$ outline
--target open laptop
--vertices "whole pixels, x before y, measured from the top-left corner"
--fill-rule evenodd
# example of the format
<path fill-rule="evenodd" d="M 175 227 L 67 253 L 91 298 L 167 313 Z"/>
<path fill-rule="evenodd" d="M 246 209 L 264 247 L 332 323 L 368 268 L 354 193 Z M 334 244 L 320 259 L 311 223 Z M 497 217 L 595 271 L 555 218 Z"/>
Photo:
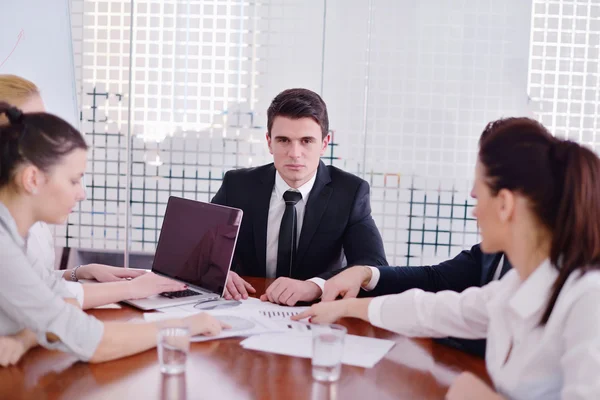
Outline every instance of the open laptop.
<path fill-rule="evenodd" d="M 142 299 L 124 301 L 143 310 L 149 310 L 197 302 L 204 303 L 220 299 L 223 294 L 228 274 L 232 261 L 242 217 L 243 210 L 171 196 L 168 201 L 159 239 L 152 267 L 153 273 L 188 284 L 188 289 L 177 292 L 168 292 Z"/>

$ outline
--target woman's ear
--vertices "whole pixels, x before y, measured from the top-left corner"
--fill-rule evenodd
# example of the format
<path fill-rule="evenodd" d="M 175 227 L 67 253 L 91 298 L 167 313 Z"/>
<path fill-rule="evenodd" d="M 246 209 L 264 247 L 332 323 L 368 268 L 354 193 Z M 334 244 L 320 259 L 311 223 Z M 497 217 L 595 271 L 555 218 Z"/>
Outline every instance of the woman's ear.
<path fill-rule="evenodd" d="M 501 189 L 498 193 L 496 197 L 498 213 L 501 222 L 507 222 L 511 220 L 514 214 L 515 210 L 516 200 L 514 192 L 507 189 Z"/>
<path fill-rule="evenodd" d="M 33 195 L 37 195 L 39 193 L 39 189 L 44 180 L 42 172 L 36 166 L 32 165 L 26 165 L 20 173 L 20 178 L 18 181 L 23 190 L 29 194 Z"/>

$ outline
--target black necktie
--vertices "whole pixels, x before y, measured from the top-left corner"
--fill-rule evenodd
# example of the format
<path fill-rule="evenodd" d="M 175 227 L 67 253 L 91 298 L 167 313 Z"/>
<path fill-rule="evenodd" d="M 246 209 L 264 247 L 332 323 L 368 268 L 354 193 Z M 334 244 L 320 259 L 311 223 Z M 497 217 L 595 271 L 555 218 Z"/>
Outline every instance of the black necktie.
<path fill-rule="evenodd" d="M 288 190 L 284 193 L 283 197 L 285 201 L 286 207 L 281 221 L 278 244 L 277 263 L 276 277 L 290 277 L 293 264 L 296 253 L 297 233 L 297 215 L 295 205 L 303 198 L 300 192 Z"/>

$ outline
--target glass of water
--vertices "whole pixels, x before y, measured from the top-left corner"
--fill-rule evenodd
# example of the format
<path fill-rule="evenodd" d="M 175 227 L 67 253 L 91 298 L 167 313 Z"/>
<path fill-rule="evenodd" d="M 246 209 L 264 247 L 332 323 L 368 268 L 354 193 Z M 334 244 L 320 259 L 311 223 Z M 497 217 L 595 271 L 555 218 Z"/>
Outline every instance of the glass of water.
<path fill-rule="evenodd" d="M 311 329 L 313 333 L 312 376 L 315 380 L 323 382 L 335 382 L 339 379 L 341 372 L 341 364 L 344 346 L 345 336 L 347 331 L 345 327 L 335 324 L 330 324 L 326 325 L 312 325 Z"/>
<path fill-rule="evenodd" d="M 167 374 L 180 374 L 185 372 L 186 361 L 190 346 L 190 332 L 188 326 L 179 325 L 172 323 L 167 323 L 163 326 L 160 325 L 157 338 L 158 343 L 157 347 L 161 373 Z"/>

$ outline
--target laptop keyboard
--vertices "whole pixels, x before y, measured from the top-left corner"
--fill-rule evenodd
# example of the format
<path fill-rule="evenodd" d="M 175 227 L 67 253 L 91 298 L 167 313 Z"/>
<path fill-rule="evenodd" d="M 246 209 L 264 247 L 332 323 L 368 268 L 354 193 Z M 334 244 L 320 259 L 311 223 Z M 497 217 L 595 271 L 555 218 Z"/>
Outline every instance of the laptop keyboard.
<path fill-rule="evenodd" d="M 188 289 L 180 291 L 165 292 L 161 293 L 160 294 L 160 295 L 168 298 L 180 298 L 192 296 L 200 295 L 201 293 Z"/>

